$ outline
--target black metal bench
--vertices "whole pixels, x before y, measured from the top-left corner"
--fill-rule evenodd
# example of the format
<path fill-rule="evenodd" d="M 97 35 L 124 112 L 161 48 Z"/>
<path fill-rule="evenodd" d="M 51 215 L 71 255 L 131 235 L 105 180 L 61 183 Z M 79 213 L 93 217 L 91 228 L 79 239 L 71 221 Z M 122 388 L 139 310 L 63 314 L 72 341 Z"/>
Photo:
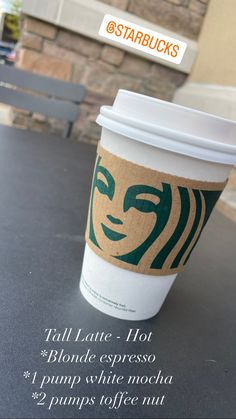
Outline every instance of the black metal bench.
<path fill-rule="evenodd" d="M 38 113 L 50 117 L 65 120 L 64 137 L 70 137 L 73 125 L 79 114 L 79 105 L 83 99 L 85 94 L 85 89 L 83 85 L 63 81 L 53 78 L 33 73 L 16 68 L 4 65 L 0 65 L 0 102 L 32 112 Z M 39 95 L 34 94 L 39 92 Z M 28 90 L 26 92 L 21 90 Z"/>

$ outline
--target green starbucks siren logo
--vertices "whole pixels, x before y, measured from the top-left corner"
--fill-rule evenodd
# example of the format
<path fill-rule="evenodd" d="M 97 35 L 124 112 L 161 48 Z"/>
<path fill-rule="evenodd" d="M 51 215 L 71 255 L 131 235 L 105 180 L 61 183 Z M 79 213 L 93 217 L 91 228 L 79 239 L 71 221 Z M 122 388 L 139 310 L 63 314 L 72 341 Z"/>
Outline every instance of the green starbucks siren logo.
<path fill-rule="evenodd" d="M 164 173 L 159 177 L 156 171 L 154 177 L 150 177 L 150 169 L 136 165 L 114 156 L 107 152 L 103 154 L 101 148 L 101 153 L 97 157 L 94 174 L 91 196 L 87 235 L 88 243 L 92 242 L 94 250 L 101 256 L 113 263 L 124 268 L 151 274 L 160 271 L 171 273 L 182 269 L 196 244 L 214 206 L 220 195 L 221 190 L 208 190 L 193 188 L 186 186 L 179 186 L 175 183 L 169 183 L 170 175 L 165 176 L 169 182 L 163 181 Z"/>

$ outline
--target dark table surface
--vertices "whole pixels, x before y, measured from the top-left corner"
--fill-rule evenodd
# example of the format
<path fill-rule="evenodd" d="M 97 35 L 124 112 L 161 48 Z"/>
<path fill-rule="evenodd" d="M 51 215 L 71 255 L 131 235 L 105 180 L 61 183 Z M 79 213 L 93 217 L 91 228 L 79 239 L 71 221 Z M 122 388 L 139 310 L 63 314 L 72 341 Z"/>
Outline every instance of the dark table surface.
<path fill-rule="evenodd" d="M 95 146 L 41 134 L 0 126 L 0 233 L 0 279 L 1 283 L 0 322 L 1 369 L 0 382 L 0 418 L 186 418 L 236 418 L 236 306 L 235 302 L 236 290 L 236 225 L 215 211 L 211 218 L 185 271 L 175 282 L 159 315 L 147 321 L 139 322 L 128 322 L 109 317 L 96 310 L 83 299 L 78 289 L 84 246 L 84 234 L 95 150 Z M 47 385 L 43 391 L 39 389 L 40 377 L 84 375 L 100 373 L 99 366 L 89 364 L 47 363 L 40 354 L 41 350 L 65 350 L 65 353 L 85 353 L 88 348 L 99 356 L 103 353 L 155 353 L 157 360 L 155 365 L 120 364 L 112 370 L 119 375 L 152 375 L 161 370 L 163 375 L 173 375 L 173 383 L 168 385 L 87 384 L 81 383 L 72 390 L 66 385 Z M 98 401 L 102 395 L 113 396 L 119 391 L 127 391 L 132 396 L 154 396 L 166 394 L 164 406 L 122 406 L 117 410 L 97 404 L 78 410 L 78 406 L 60 405 L 48 410 L 48 404 L 37 405 L 39 399 L 33 400 L 32 393 L 45 391 L 47 402 L 51 397 L 82 396 L 95 396 Z M 120 340 L 114 339 L 110 342 L 45 342 L 45 328 L 55 328 L 59 332 L 71 327 L 73 333 L 81 328 L 83 333 L 106 331 L 120 336 Z M 125 339 L 130 328 L 146 333 L 152 332 L 151 342 L 126 342 Z M 22 377 L 25 371 L 30 371 L 30 378 Z M 32 385 L 32 376 L 36 372 L 36 382 Z M 103 368 L 108 375 L 110 368 Z"/>

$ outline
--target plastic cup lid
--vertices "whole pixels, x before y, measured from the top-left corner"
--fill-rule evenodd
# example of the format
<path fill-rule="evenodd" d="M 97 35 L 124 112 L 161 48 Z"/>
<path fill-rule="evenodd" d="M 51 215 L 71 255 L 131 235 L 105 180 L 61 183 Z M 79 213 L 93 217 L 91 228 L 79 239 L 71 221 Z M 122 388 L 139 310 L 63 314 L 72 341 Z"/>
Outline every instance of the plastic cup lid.
<path fill-rule="evenodd" d="M 232 165 L 236 164 L 236 122 L 190 108 L 132 92 L 120 89 L 112 106 L 102 106 L 96 122 L 103 127 L 134 140 L 159 148 L 208 161 L 224 164 Z"/>

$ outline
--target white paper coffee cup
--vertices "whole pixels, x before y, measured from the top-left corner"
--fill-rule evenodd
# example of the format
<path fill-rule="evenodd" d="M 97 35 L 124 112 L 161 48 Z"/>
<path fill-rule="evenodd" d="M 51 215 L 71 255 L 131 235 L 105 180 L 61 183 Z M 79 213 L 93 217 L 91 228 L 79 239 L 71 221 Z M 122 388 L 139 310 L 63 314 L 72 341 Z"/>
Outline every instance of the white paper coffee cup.
<path fill-rule="evenodd" d="M 160 100 L 120 89 L 112 107 L 103 106 L 97 120 L 102 127 L 102 132 L 100 145 L 104 151 L 119 159 L 133 163 L 137 168 L 144 167 L 170 177 L 181 179 L 189 183 L 193 182 L 218 184 L 225 182 L 232 167 L 236 162 L 236 148 L 235 144 L 236 123 L 222 118 Z M 131 320 L 141 320 L 149 318 L 158 313 L 178 273 L 163 274 L 159 275 L 140 273 L 136 266 L 124 265 L 117 266 L 117 259 L 105 258 L 103 251 L 97 242 L 97 247 L 86 244 L 80 284 L 81 292 L 88 302 L 101 311 L 115 317 Z M 111 240 L 111 253 L 114 257 L 114 244 Z M 116 233 L 122 227 L 115 225 Z M 117 222 L 115 216 L 110 221 Z M 121 178 L 127 175 L 123 172 Z M 119 179 L 115 181 L 119 184 Z"/>

